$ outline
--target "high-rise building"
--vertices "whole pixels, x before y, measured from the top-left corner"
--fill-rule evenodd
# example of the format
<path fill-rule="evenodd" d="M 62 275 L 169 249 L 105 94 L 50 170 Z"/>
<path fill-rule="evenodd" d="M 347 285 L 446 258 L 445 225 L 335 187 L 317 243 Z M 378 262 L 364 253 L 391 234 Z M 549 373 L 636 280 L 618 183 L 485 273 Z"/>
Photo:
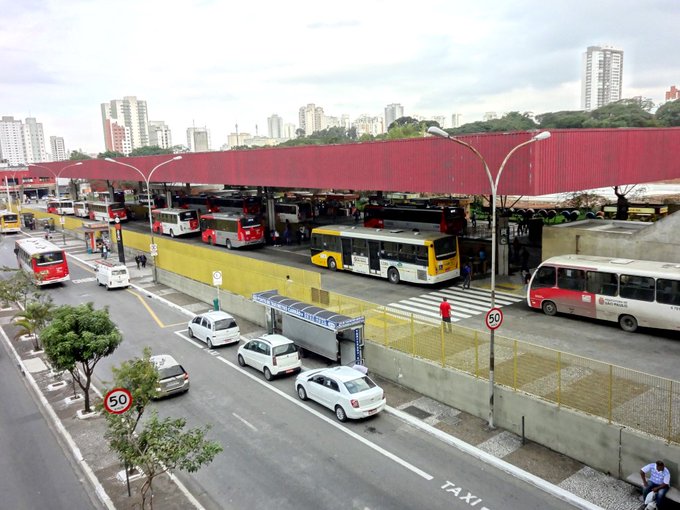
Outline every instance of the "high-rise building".
<path fill-rule="evenodd" d="M 674 84 L 673 86 L 671 86 L 669 90 L 665 92 L 665 101 L 673 101 L 679 99 L 680 99 L 680 92 L 679 88 L 678 90 Z"/>
<path fill-rule="evenodd" d="M 23 130 L 26 159 L 27 164 L 43 162 L 47 160 L 44 136 L 42 123 L 37 122 L 35 118 L 26 118 Z"/>
<path fill-rule="evenodd" d="M 446 125 L 446 117 L 444 116 L 433 116 L 432 119 L 433 120 L 437 122 L 442 129 L 443 129 L 449 126 Z"/>
<path fill-rule="evenodd" d="M 101 110 L 106 150 L 121 152 L 126 155 L 133 149 L 149 146 L 148 115 L 146 101 L 139 100 L 134 96 L 126 96 L 121 100 L 113 100 L 108 103 L 101 103 Z"/>
<path fill-rule="evenodd" d="M 281 138 L 288 139 L 293 139 L 297 137 L 297 126 L 293 123 L 286 123 L 283 127 L 283 137 Z"/>
<path fill-rule="evenodd" d="M 451 117 L 451 127 L 453 128 L 457 128 L 461 126 L 462 116 L 462 114 L 457 113 L 453 113 Z"/>
<path fill-rule="evenodd" d="M 583 110 L 590 111 L 619 100 L 622 98 L 623 58 L 623 51 L 610 46 L 590 46 L 583 55 L 582 86 L 581 106 Z"/>
<path fill-rule="evenodd" d="M 149 121 L 149 146 L 156 146 L 164 149 L 168 149 L 172 148 L 172 142 L 171 131 L 164 121 Z"/>
<path fill-rule="evenodd" d="M 205 152 L 210 151 L 210 135 L 209 130 L 205 127 L 199 128 L 191 127 L 187 129 L 187 146 L 190 152 Z"/>
<path fill-rule="evenodd" d="M 365 114 L 359 116 L 353 121 L 352 126 L 356 129 L 356 133 L 358 137 L 365 134 L 376 136 L 385 132 L 384 118 L 380 116 L 371 117 L 371 116 Z"/>
<path fill-rule="evenodd" d="M 251 134 L 246 132 L 233 132 L 228 135 L 227 139 L 227 143 L 230 148 L 232 148 L 246 145 L 245 140 L 253 138 Z"/>
<path fill-rule="evenodd" d="M 8 162 L 10 166 L 26 165 L 27 161 L 22 122 L 19 120 L 15 120 L 13 116 L 3 116 L 0 121 L 0 159 Z"/>
<path fill-rule="evenodd" d="M 278 114 L 274 114 L 267 119 L 268 125 L 268 134 L 269 138 L 277 139 L 284 138 L 283 133 L 283 120 Z"/>
<path fill-rule="evenodd" d="M 299 110 L 299 123 L 300 127 L 304 132 L 306 136 L 308 136 L 315 132 L 320 131 L 326 128 L 325 117 L 324 112 L 322 107 L 317 107 L 314 103 L 301 107 Z"/>
<path fill-rule="evenodd" d="M 68 159 L 68 155 L 66 150 L 64 141 L 63 137 L 54 136 L 50 136 L 50 143 L 52 158 L 53 161 L 63 161 Z"/>
<path fill-rule="evenodd" d="M 391 124 L 396 120 L 404 116 L 404 110 L 401 104 L 390 104 L 385 107 L 384 112 L 385 124 L 384 122 L 385 130 L 388 130 Z"/>

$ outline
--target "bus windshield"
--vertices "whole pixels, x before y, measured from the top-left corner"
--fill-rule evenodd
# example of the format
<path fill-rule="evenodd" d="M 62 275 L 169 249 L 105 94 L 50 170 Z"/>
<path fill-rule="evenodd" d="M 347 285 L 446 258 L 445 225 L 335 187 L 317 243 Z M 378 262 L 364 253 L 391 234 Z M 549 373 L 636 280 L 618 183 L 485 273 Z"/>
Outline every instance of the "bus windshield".
<path fill-rule="evenodd" d="M 35 256 L 36 265 L 41 266 L 50 265 L 63 262 L 63 252 L 59 251 L 55 251 L 53 252 L 48 252 L 39 254 Z"/>
<path fill-rule="evenodd" d="M 456 238 L 452 236 L 447 236 L 434 241 L 435 256 L 437 260 L 441 260 L 450 258 L 456 256 Z"/>
<path fill-rule="evenodd" d="M 257 218 L 253 217 L 245 217 L 241 218 L 241 224 L 242 228 L 259 226 L 260 222 Z"/>
<path fill-rule="evenodd" d="M 196 211 L 192 210 L 188 211 L 179 213 L 180 222 L 181 221 L 188 221 L 193 219 L 197 219 L 197 215 Z"/>

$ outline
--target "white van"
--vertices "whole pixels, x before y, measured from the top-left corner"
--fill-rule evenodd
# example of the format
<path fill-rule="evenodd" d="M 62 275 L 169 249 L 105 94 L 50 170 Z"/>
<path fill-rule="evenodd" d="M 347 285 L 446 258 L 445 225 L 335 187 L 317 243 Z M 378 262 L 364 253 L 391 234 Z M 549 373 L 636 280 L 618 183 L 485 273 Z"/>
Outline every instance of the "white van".
<path fill-rule="evenodd" d="M 130 284 L 130 278 L 128 270 L 126 266 L 120 263 L 110 262 L 106 260 L 99 261 L 96 261 L 95 268 L 95 274 L 98 285 L 103 285 L 109 290 L 113 288 L 128 288 Z"/>

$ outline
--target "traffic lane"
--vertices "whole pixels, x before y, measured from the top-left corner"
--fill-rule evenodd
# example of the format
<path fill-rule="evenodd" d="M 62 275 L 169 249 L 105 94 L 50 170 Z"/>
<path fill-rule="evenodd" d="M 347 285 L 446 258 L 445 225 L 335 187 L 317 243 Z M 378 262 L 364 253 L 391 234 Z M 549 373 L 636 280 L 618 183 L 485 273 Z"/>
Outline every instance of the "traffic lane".
<path fill-rule="evenodd" d="M 621 330 L 617 323 L 567 315 L 547 316 L 539 310 L 532 309 L 524 301 L 503 307 L 504 318 L 502 326 L 496 330 L 496 335 L 520 340 L 533 344 L 644 372 L 671 379 L 680 380 L 680 364 L 667 362 L 680 356 L 680 336 L 678 332 L 647 329 L 643 328 L 633 333 L 628 333 Z M 459 325 L 481 330 L 488 331 L 484 323 L 484 314 L 458 322 Z"/>
<path fill-rule="evenodd" d="M 58 438 L 46 421 L 34 399 L 33 394 L 19 374 L 15 362 L 6 345 L 7 338 L 0 339 L 3 345 L 0 349 L 0 370 L 3 375 L 3 390 L 0 394 L 0 461 L 0 492 L 2 499 L 0 507 L 9 509 L 34 508 L 99 508 L 87 497 L 94 492 L 85 481 L 82 473 L 72 464 L 67 454 L 61 447 Z"/>
<path fill-rule="evenodd" d="M 328 497 L 332 500 L 349 490 L 357 497 L 355 503 L 374 508 L 409 508 L 417 507 L 438 508 L 482 503 L 488 508 L 570 508 L 570 506 L 540 491 L 526 495 L 526 485 L 516 479 L 489 466 L 480 465 L 478 471 L 468 469 L 476 460 L 385 413 L 373 419 L 342 425 L 336 421 L 332 412 L 314 403 L 301 403 L 294 395 L 294 377 L 278 378 L 273 387 L 258 372 L 236 366 L 235 348 L 216 351 L 201 350 L 215 361 L 220 361 L 232 372 L 245 374 L 245 380 L 232 382 L 229 370 L 222 376 L 202 370 L 192 378 L 192 389 L 188 396 L 161 402 L 161 408 L 172 414 L 176 401 L 186 405 L 185 413 L 199 422 L 205 419 L 217 425 L 212 431 L 228 445 L 228 456 L 248 480 L 234 479 L 228 465 L 218 467 L 217 472 L 226 474 L 225 483 L 232 482 L 227 491 L 238 504 L 252 504 L 247 495 L 258 486 L 250 486 L 251 475 L 258 479 L 257 473 L 266 472 L 277 478 L 271 482 L 273 492 L 289 487 L 304 495 L 304 500 L 294 502 L 304 508 L 321 505 L 328 508 Z M 320 502 L 310 497 L 319 497 L 317 485 L 291 481 L 286 471 L 291 470 L 303 477 L 314 477 L 323 481 L 334 480 L 334 488 L 324 488 Z M 222 498 L 220 484 L 209 475 L 206 480 L 198 473 L 197 480 L 215 497 Z M 286 507 L 288 498 L 271 500 Z M 410 491 L 420 491 L 415 500 L 409 499 Z M 235 437 L 224 434 L 235 429 L 241 430 Z M 382 490 L 397 498 L 386 500 Z M 489 487 L 493 487 L 493 494 L 485 495 Z M 200 396 L 195 393 L 199 385 Z"/>

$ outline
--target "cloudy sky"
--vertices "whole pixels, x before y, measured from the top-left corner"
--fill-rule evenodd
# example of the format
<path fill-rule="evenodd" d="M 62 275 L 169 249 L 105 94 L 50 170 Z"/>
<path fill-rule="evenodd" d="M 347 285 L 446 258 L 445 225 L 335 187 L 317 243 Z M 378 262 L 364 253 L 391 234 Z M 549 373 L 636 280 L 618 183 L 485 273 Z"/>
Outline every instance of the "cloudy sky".
<path fill-rule="evenodd" d="M 540 113 L 580 108 L 581 55 L 589 45 L 611 45 L 624 50 L 623 97 L 644 96 L 659 104 L 670 85 L 680 85 L 680 2 L 676 0 L 553 0 L 544 2 L 524 0 L 344 0 L 340 2 L 312 0 L 273 1 L 177 0 L 0 0 L 2 23 L 0 34 L 0 114 L 22 119 L 31 116 L 43 123 L 45 135 L 64 136 L 67 148 L 99 153 L 104 147 L 99 104 L 131 94 L 147 101 L 150 120 L 163 120 L 171 127 L 174 143 L 186 144 L 186 128 L 194 125 L 210 128 L 213 149 L 218 149 L 237 125 L 240 133 L 267 135 L 267 118 L 275 113 L 296 125 L 298 108 L 311 102 L 323 107 L 326 115 L 382 115 L 387 104 L 400 102 L 406 115 L 434 116 L 461 113 L 463 122 L 480 121 L 485 112 L 515 111 Z"/>

